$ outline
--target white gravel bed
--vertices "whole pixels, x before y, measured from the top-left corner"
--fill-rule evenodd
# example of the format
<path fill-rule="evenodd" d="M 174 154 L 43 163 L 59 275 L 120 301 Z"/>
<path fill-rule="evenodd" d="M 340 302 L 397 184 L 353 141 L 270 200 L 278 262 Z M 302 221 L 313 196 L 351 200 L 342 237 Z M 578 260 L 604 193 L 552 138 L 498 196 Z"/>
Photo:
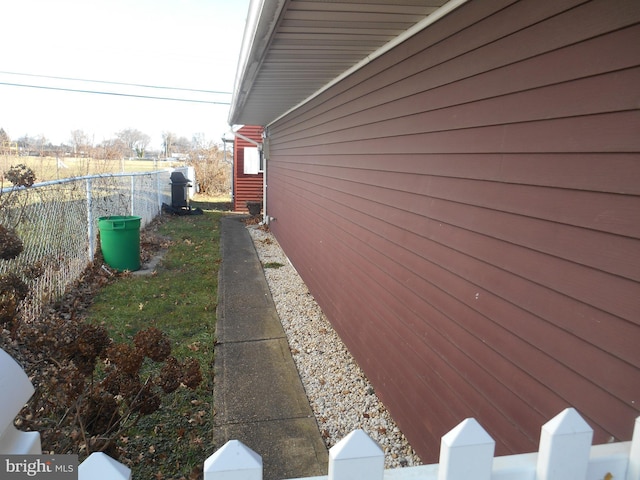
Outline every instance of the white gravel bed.
<path fill-rule="evenodd" d="M 419 465 L 421 462 L 382 403 L 378 399 L 372 386 L 330 324 L 271 233 L 250 225 L 249 230 L 260 260 L 265 267 L 264 271 L 279 316 L 286 334 L 292 354 L 327 448 L 334 445 L 354 429 L 362 429 L 382 447 L 385 453 L 385 468 Z M 273 268 L 269 263 L 282 264 Z"/>

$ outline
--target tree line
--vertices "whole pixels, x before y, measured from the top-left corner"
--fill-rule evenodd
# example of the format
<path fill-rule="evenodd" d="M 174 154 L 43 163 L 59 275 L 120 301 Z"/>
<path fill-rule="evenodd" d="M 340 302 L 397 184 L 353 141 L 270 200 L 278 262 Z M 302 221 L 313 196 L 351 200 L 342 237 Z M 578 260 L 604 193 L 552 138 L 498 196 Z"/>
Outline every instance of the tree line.
<path fill-rule="evenodd" d="M 114 138 L 94 143 L 92 136 L 81 130 L 73 130 L 70 135 L 69 142 L 58 145 L 53 144 L 43 135 L 33 136 L 25 135 L 14 140 L 10 138 L 4 129 L 0 127 L 0 155 L 51 157 L 59 158 L 70 157 L 100 160 L 117 160 L 129 158 L 148 159 L 177 158 L 195 167 L 200 192 L 217 195 L 230 192 L 232 154 L 223 152 L 215 142 L 206 140 L 204 133 L 195 134 L 190 140 L 183 136 L 178 136 L 171 132 L 162 132 L 162 151 L 149 151 L 150 136 L 134 128 L 124 129 L 116 133 Z"/>
<path fill-rule="evenodd" d="M 56 145 L 51 142 L 42 134 L 34 136 L 24 135 L 16 139 L 11 139 L 3 128 L 0 128 L 0 153 L 8 154 L 12 153 L 27 156 L 67 156 L 88 157 L 102 159 L 131 158 L 129 157 L 142 158 L 150 154 L 156 157 L 170 157 L 174 154 L 185 155 L 194 150 L 212 146 L 213 142 L 207 142 L 203 133 L 195 134 L 191 140 L 168 131 L 162 133 L 162 151 L 149 151 L 149 145 L 151 141 L 150 136 L 134 128 L 128 128 L 121 130 L 112 138 L 96 143 L 93 136 L 80 129 L 71 131 L 68 142 Z"/>

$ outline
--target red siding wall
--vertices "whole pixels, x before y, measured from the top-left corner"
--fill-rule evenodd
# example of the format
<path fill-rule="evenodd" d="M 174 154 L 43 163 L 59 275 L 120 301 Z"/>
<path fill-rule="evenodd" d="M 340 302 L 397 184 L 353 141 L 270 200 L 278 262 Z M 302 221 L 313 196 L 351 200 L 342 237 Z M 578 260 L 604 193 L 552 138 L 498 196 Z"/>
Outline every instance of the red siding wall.
<path fill-rule="evenodd" d="M 630 439 L 635 417 L 640 414 L 640 4 L 637 0 L 597 1 L 560 0 L 473 0 L 269 127 L 269 215 L 276 218 L 270 227 L 423 461 L 437 461 L 440 437 L 469 415 L 477 418 L 497 441 L 497 454 L 537 450 L 539 426 L 567 406 L 576 407 L 595 429 L 595 442 Z"/>
<path fill-rule="evenodd" d="M 233 189 L 234 193 L 233 206 L 234 211 L 248 212 L 246 205 L 246 201 L 261 201 L 263 198 L 263 174 L 244 174 L 244 147 L 255 147 L 255 145 L 237 136 L 234 141 L 234 181 Z M 238 132 L 248 138 L 261 143 L 263 128 L 259 126 L 243 126 Z"/>

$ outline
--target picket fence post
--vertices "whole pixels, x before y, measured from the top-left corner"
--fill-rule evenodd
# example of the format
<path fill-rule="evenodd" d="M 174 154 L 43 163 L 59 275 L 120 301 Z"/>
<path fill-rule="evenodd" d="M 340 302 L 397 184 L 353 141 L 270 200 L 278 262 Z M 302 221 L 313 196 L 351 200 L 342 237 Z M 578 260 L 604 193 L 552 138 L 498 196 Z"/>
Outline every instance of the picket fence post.
<path fill-rule="evenodd" d="M 640 417 L 637 417 L 635 423 L 632 440 L 629 457 L 626 480 L 640 480 Z"/>
<path fill-rule="evenodd" d="M 536 471 L 536 480 L 561 480 L 586 478 L 593 435 L 593 431 L 575 409 L 569 407 L 542 426 Z"/>
<path fill-rule="evenodd" d="M 78 468 L 78 480 L 131 480 L 131 469 L 102 452 L 94 452 L 81 463 Z"/>
<path fill-rule="evenodd" d="M 238 440 L 230 440 L 213 454 L 204 461 L 204 480 L 262 480 L 263 472 L 263 464 L 262 457 Z"/>
<path fill-rule="evenodd" d="M 41 441 L 39 432 L 25 432 L 17 430 L 14 425 L 14 419 L 33 394 L 35 390 L 30 380 L 20 365 L 6 352 L 0 348 L 0 396 L 0 454 L 41 454 Z"/>
<path fill-rule="evenodd" d="M 475 480 L 490 480 L 495 449 L 495 442 L 477 421 L 472 418 L 467 418 L 441 438 L 441 448 L 439 461 L 438 480 L 467 480 L 471 478 Z"/>
<path fill-rule="evenodd" d="M 384 453 L 380 446 L 373 440 L 361 429 L 358 429 L 353 431 L 330 449 L 329 453 L 328 480 L 382 480 L 384 475 Z"/>

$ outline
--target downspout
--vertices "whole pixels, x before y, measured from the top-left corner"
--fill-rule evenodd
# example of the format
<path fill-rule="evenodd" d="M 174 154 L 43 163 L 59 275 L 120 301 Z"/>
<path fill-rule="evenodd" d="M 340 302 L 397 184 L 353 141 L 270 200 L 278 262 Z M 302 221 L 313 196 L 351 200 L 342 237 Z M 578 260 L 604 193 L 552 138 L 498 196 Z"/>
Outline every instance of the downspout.
<path fill-rule="evenodd" d="M 262 139 L 263 141 L 262 146 L 263 168 L 263 219 L 262 223 L 268 225 L 272 219 L 267 212 L 267 176 L 268 154 L 268 135 L 267 130 L 268 129 L 264 128 L 262 134 Z"/>

